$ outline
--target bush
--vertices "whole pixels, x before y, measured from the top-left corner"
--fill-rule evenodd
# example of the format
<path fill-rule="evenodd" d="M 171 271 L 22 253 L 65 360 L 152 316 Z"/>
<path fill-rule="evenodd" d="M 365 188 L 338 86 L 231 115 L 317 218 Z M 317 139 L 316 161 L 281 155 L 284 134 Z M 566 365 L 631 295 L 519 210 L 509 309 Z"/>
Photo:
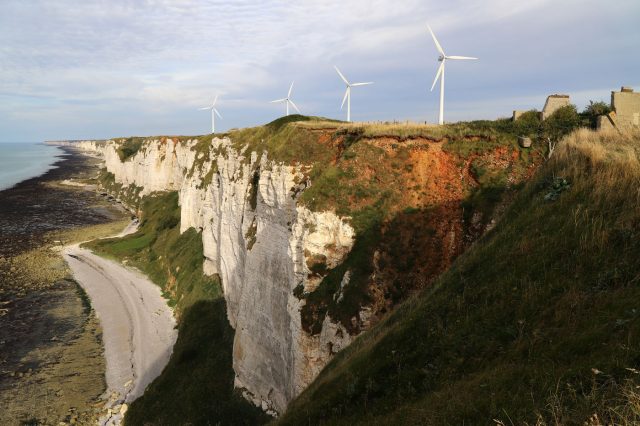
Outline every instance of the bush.
<path fill-rule="evenodd" d="M 514 122 L 514 126 L 516 133 L 520 136 L 531 136 L 538 135 L 541 130 L 541 123 L 540 114 L 537 110 L 533 109 L 524 113 Z"/>
<path fill-rule="evenodd" d="M 574 130 L 581 126 L 581 120 L 575 105 L 568 105 L 560 108 L 553 113 L 548 119 L 544 121 L 542 126 L 544 135 L 554 141 L 557 141 Z"/>
<path fill-rule="evenodd" d="M 597 121 L 599 116 L 606 115 L 612 111 L 611 106 L 605 102 L 601 101 L 595 102 L 589 100 L 589 105 L 587 105 L 581 115 L 589 121 L 589 125 L 593 128 L 597 128 Z"/>

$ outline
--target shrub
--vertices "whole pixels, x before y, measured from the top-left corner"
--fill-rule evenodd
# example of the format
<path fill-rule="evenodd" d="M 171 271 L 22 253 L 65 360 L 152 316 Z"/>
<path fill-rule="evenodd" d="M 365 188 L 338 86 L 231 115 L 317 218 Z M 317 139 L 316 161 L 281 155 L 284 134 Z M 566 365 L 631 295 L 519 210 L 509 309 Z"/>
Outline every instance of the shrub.
<path fill-rule="evenodd" d="M 537 110 L 533 109 L 522 114 L 514 123 L 514 128 L 516 132 L 519 136 L 531 136 L 536 135 L 540 133 L 542 123 L 540 118 L 540 114 Z"/>
<path fill-rule="evenodd" d="M 553 113 L 548 119 L 544 121 L 542 126 L 545 137 L 547 137 L 554 141 L 557 141 L 570 133 L 581 125 L 581 120 L 575 105 L 568 105 L 560 108 Z"/>
<path fill-rule="evenodd" d="M 589 100 L 589 105 L 587 105 L 581 115 L 587 120 L 592 128 L 597 128 L 597 121 L 599 116 L 606 115 L 612 111 L 611 106 L 605 102 L 601 101 L 594 102 Z"/>

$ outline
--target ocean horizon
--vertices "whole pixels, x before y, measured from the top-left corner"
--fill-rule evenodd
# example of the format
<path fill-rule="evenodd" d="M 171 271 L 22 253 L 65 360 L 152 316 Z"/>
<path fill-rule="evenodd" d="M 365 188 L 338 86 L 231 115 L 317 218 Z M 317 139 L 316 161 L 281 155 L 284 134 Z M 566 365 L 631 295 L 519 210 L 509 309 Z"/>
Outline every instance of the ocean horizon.
<path fill-rule="evenodd" d="M 41 142 L 0 142 L 0 191 L 10 188 L 23 181 L 43 174 L 55 167 L 54 164 L 62 152 L 58 147 L 46 145 Z"/>

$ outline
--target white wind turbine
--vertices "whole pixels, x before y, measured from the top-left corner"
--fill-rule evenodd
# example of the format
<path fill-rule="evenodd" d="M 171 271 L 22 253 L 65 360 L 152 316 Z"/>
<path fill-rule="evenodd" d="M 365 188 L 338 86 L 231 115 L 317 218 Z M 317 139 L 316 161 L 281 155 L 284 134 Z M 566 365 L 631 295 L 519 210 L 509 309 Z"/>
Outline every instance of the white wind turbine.
<path fill-rule="evenodd" d="M 301 114 L 300 110 L 298 108 L 295 104 L 291 99 L 291 95 L 294 82 L 292 82 L 286 98 L 271 101 L 271 103 L 286 103 L 286 114 L 288 117 L 289 113 L 289 105 L 293 106 L 293 107 L 297 112 Z"/>
<path fill-rule="evenodd" d="M 361 86 L 373 84 L 373 82 L 355 83 L 350 83 L 346 78 L 334 64 L 334 67 L 340 77 L 346 85 L 346 90 L 341 106 L 341 110 L 343 107 L 346 100 L 348 106 L 347 110 L 347 122 L 351 122 L 351 88 L 357 86 Z"/>
<path fill-rule="evenodd" d="M 199 108 L 199 110 L 211 110 L 212 122 L 212 133 L 215 133 L 215 115 L 219 115 L 217 116 L 221 119 L 223 118 L 215 107 L 218 97 L 218 95 L 216 95 L 213 102 L 211 106 L 206 107 L 202 108 Z"/>
<path fill-rule="evenodd" d="M 427 26 L 440 55 L 437 60 L 441 62 L 431 88 L 432 92 L 439 77 L 440 79 L 440 94 L 439 117 L 439 123 L 440 125 L 444 124 L 444 95 L 445 73 L 445 62 L 448 60 L 474 60 L 479 59 L 474 57 L 458 56 L 447 56 L 439 43 L 430 26 Z"/>

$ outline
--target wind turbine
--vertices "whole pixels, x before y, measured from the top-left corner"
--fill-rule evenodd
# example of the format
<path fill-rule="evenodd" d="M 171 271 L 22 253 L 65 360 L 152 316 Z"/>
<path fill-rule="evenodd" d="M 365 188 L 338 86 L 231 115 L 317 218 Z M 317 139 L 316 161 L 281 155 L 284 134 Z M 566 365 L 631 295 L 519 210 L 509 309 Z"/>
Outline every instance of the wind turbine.
<path fill-rule="evenodd" d="M 346 78 L 334 64 L 334 67 L 340 77 L 346 85 L 346 89 L 344 97 L 341 106 L 341 110 L 343 107 L 346 100 L 348 107 L 347 112 L 347 122 L 351 122 L 351 88 L 357 86 L 361 86 L 373 84 L 373 82 L 355 83 L 350 83 Z"/>
<path fill-rule="evenodd" d="M 206 107 L 202 108 L 199 108 L 199 110 L 211 110 L 212 122 L 212 133 L 215 133 L 215 115 L 219 115 L 217 116 L 221 119 L 223 118 L 215 107 L 218 97 L 218 95 L 216 95 L 213 102 L 211 106 Z"/>
<path fill-rule="evenodd" d="M 440 94 L 439 117 L 439 123 L 440 125 L 444 124 L 444 95 L 445 73 L 445 62 L 448 60 L 476 60 L 479 58 L 462 56 L 447 56 L 438 41 L 431 28 L 427 25 L 437 49 L 439 53 L 438 61 L 441 62 L 432 85 L 431 90 L 432 92 L 439 77 L 440 79 Z"/>
<path fill-rule="evenodd" d="M 291 95 L 294 82 L 292 82 L 286 98 L 271 101 L 271 103 L 286 103 L 286 116 L 290 115 L 289 114 L 289 105 L 293 106 L 296 111 L 301 114 L 300 110 L 298 108 L 295 104 L 291 99 Z"/>

